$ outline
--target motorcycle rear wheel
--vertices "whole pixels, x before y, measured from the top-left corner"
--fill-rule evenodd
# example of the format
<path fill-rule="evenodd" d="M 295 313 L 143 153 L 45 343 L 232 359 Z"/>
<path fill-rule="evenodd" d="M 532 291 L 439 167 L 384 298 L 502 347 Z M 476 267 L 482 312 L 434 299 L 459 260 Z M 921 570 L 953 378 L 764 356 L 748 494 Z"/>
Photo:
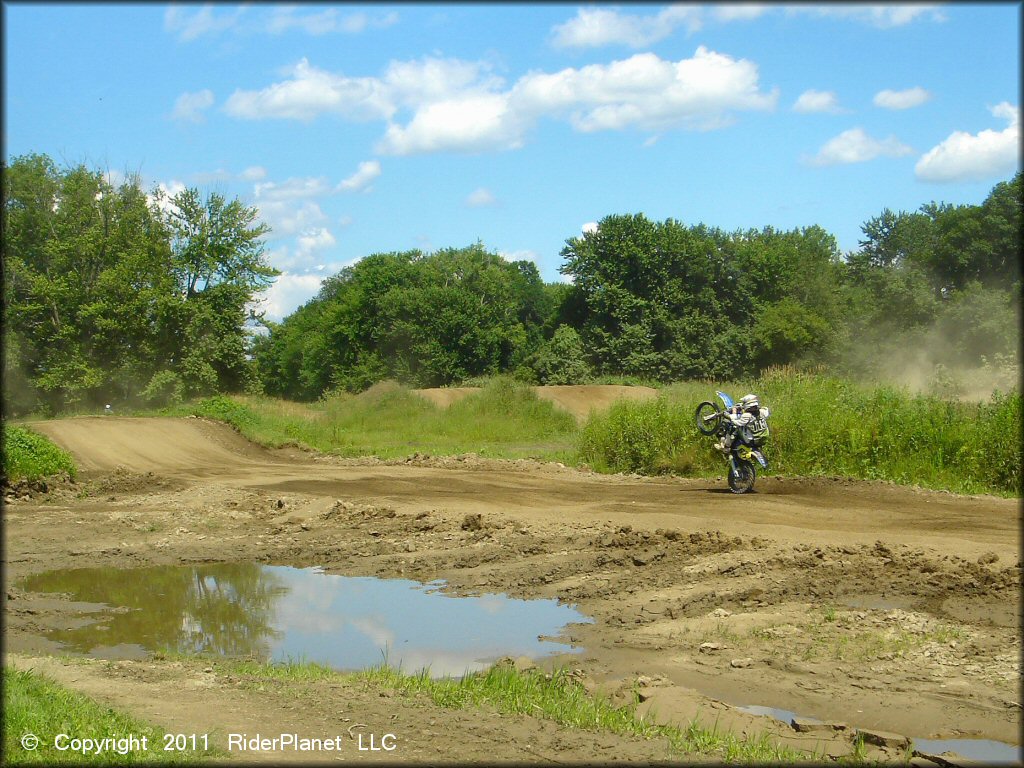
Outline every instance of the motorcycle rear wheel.
<path fill-rule="evenodd" d="M 730 467 L 728 475 L 728 482 L 730 489 L 733 493 L 740 494 L 752 490 L 756 479 L 756 470 L 751 462 L 736 459 L 736 466 L 739 476 L 737 476 Z"/>
<path fill-rule="evenodd" d="M 720 428 L 722 412 L 713 402 L 705 401 L 699 404 L 695 412 L 695 421 L 697 429 L 703 434 L 708 436 L 715 435 Z"/>

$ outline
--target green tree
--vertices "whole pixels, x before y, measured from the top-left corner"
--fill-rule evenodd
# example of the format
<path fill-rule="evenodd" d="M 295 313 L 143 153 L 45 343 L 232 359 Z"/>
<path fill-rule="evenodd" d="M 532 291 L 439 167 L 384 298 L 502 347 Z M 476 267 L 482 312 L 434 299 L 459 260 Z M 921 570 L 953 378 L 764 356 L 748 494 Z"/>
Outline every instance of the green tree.
<path fill-rule="evenodd" d="M 39 407 L 52 410 L 146 397 L 157 399 L 241 386 L 250 374 L 246 359 L 245 306 L 276 272 L 263 261 L 261 238 L 266 226 L 255 223 L 255 210 L 213 195 L 198 208 L 195 189 L 152 205 L 135 176 L 116 187 L 101 173 L 81 166 L 60 169 L 45 154 L 17 157 L 3 169 L 3 220 L 5 384 L 17 394 L 4 402 L 9 414 Z"/>

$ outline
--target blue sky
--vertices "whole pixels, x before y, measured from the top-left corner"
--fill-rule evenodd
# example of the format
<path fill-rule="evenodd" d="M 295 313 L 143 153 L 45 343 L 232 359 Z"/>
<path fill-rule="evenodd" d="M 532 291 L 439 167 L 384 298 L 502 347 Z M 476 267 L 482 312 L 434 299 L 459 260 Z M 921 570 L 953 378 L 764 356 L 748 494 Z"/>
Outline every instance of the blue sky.
<path fill-rule="evenodd" d="M 820 225 L 835 235 L 843 252 L 857 248 L 861 224 L 884 209 L 912 210 L 929 201 L 976 204 L 1020 167 L 1020 4 L 878 5 L 403 4 L 339 5 L 120 5 L 4 3 L 4 158 L 44 152 L 62 164 L 85 163 L 119 175 L 138 172 L 147 189 L 192 186 L 240 197 L 272 227 L 266 255 L 283 273 L 262 301 L 269 318 L 281 319 L 315 294 L 321 280 L 369 253 L 464 246 L 478 241 L 511 259 L 532 259 L 546 281 L 558 280 L 564 242 L 607 214 L 631 213 L 729 229 Z"/>

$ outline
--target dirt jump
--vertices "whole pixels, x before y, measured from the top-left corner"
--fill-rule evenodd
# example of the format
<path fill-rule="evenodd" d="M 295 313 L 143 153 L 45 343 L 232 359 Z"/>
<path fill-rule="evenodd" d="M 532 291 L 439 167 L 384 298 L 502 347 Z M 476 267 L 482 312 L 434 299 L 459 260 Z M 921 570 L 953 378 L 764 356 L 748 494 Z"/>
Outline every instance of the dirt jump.
<path fill-rule="evenodd" d="M 828 757 L 850 754 L 855 730 L 868 735 L 867 756 L 900 761 L 908 754 L 905 738 L 1020 744 L 1021 504 L 1012 499 L 961 496 L 887 484 L 819 478 L 761 478 L 754 494 L 728 494 L 724 481 L 604 475 L 526 460 L 498 461 L 470 457 L 396 460 L 342 459 L 255 447 L 226 426 L 200 419 L 94 417 L 41 422 L 32 426 L 69 450 L 83 470 L 77 481 L 11 490 L 4 504 L 5 663 L 47 672 L 66 684 L 173 731 L 317 734 L 359 726 L 395 734 L 399 747 L 385 754 L 349 755 L 350 759 L 422 762 L 509 760 L 515 762 L 648 762 L 665 759 L 664 744 L 636 738 L 574 730 L 544 720 L 477 709 L 448 710 L 392 693 L 334 682 L 252 687 L 206 660 L 147 655 L 104 660 L 64 658 L 50 631 L 98 620 L 97 608 L 24 588 L 24 579 L 54 569 L 244 562 L 321 568 L 331 574 L 440 581 L 452 595 L 503 593 L 514 598 L 557 598 L 594 620 L 572 625 L 561 639 L 581 652 L 539 660 L 541 666 L 568 665 L 588 689 L 625 703 L 635 695 L 645 716 L 685 726 L 692 719 L 743 735 L 766 731 L 782 743 Z M 797 723 L 754 714 L 762 706 L 798 715 Z M 302 757 L 275 753 L 274 762 Z"/>

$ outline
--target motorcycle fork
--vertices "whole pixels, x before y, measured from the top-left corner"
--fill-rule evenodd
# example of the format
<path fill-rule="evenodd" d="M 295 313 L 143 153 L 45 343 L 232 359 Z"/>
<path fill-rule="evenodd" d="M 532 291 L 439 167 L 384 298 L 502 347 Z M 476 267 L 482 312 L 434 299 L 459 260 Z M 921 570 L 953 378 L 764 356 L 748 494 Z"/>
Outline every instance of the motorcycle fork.
<path fill-rule="evenodd" d="M 729 460 L 732 472 L 734 477 L 739 478 L 740 474 L 736 465 L 735 460 L 735 454 L 730 452 L 729 456 Z"/>

